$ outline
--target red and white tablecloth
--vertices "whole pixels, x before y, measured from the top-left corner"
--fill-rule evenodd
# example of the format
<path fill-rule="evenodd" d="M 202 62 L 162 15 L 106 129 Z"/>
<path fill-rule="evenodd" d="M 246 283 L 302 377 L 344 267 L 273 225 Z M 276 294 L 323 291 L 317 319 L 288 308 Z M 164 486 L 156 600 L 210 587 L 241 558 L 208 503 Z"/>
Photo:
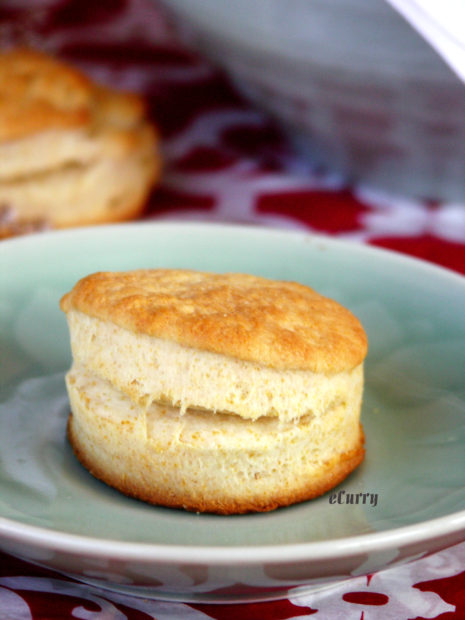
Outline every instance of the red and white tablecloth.
<path fill-rule="evenodd" d="M 18 43 L 36 46 L 63 56 L 103 82 L 146 94 L 151 115 L 158 125 L 162 136 L 165 165 L 162 183 L 152 195 L 145 218 L 150 219 L 181 219 L 245 223 L 307 230 L 385 247 L 419 257 L 465 274 L 465 205 L 414 201 L 371 189 L 345 185 L 344 180 L 297 157 L 268 117 L 243 101 L 224 76 L 205 61 L 175 42 L 173 30 L 155 3 L 148 0 L 4 0 L 0 5 L 0 47 Z M 94 589 L 54 573 L 0 553 L 0 620 L 96 619 L 164 620 L 180 618 L 227 620 L 237 618 L 248 620 L 304 618 L 370 620 L 374 618 L 465 620 L 465 543 L 401 567 L 359 578 L 320 593 L 275 602 L 234 605 L 207 605 L 171 603 L 134 599 Z"/>

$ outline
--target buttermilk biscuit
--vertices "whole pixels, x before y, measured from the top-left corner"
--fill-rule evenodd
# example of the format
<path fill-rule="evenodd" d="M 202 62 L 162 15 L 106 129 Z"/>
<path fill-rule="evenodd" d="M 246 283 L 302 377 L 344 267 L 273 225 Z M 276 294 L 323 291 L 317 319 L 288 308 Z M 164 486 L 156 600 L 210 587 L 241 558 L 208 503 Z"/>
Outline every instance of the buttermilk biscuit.
<path fill-rule="evenodd" d="M 115 273 L 96 273 L 81 280 L 60 302 L 70 328 L 73 365 L 66 379 L 72 411 L 67 432 L 78 458 L 96 476 L 125 493 L 153 503 L 225 514 L 268 510 L 314 497 L 337 485 L 363 460 L 364 452 L 360 413 L 363 385 L 363 363 L 367 349 L 366 335 L 358 320 L 343 306 L 298 283 L 274 281 L 245 274 L 212 274 L 189 271 L 160 269 Z"/>
<path fill-rule="evenodd" d="M 125 220 L 138 215 L 159 172 L 158 138 L 154 129 L 146 120 L 145 107 L 141 98 L 133 94 L 118 92 L 98 85 L 75 69 L 43 53 L 27 49 L 17 49 L 0 54 L 0 196 L 0 235 L 5 236 L 21 232 L 23 228 L 39 225 L 56 228 Z"/>

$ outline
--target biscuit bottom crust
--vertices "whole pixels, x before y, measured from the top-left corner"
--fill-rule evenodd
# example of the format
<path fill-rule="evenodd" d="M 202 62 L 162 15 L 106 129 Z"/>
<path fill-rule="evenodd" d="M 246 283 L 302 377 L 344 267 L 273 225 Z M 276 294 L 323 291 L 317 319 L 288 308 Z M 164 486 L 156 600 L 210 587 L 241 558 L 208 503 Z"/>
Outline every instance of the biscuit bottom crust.
<path fill-rule="evenodd" d="M 327 412 L 323 419 L 306 417 L 296 422 L 284 423 L 272 418 L 263 418 L 253 421 L 244 420 L 232 415 L 189 410 L 181 417 L 177 409 L 153 404 L 146 414 L 107 381 L 91 376 L 67 379 L 72 413 L 68 421 L 68 437 L 77 458 L 92 475 L 123 493 L 149 503 L 192 511 L 231 514 L 268 511 L 314 498 L 333 488 L 348 476 L 364 459 L 364 438 L 357 407 L 350 411 L 342 404 Z"/>

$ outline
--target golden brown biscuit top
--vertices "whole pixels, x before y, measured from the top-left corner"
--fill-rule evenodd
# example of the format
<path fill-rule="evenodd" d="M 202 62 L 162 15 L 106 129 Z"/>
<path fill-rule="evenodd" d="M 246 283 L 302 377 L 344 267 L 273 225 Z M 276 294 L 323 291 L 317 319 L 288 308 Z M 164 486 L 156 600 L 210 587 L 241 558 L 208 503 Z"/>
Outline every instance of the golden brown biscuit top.
<path fill-rule="evenodd" d="M 63 311 L 77 310 L 135 332 L 173 341 L 185 346 L 213 352 L 279 369 L 308 370 L 316 372 L 333 373 L 352 369 L 363 361 L 367 351 L 366 335 L 358 319 L 348 310 L 336 302 L 320 295 L 310 288 L 294 282 L 276 281 L 245 274 L 216 274 L 182 270 L 156 269 L 124 272 L 101 272 L 90 275 L 79 281 L 71 291 L 62 298 L 60 305 Z"/>
<path fill-rule="evenodd" d="M 90 126 L 100 121 L 102 116 L 111 115 L 110 123 L 126 127 L 140 118 L 143 111 L 142 101 L 137 96 L 114 92 L 94 84 L 89 78 L 73 67 L 42 52 L 25 48 L 20 48 L 0 53 L 0 140 L 8 140 L 20 138 L 48 129 L 70 129 Z"/>

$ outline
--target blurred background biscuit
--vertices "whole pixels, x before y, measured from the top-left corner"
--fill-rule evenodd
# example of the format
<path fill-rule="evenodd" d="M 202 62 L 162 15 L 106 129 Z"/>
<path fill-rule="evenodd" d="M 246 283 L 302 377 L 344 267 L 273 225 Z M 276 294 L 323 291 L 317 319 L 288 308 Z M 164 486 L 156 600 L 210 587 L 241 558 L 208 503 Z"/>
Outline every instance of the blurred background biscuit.
<path fill-rule="evenodd" d="M 149 193 L 160 173 L 160 159 L 156 129 L 147 121 L 144 100 L 136 94 L 119 92 L 97 84 L 76 69 L 42 52 L 22 48 L 0 53 L 0 237 L 11 236 L 37 227 L 58 228 L 121 221 L 137 217 L 143 209 Z"/>

